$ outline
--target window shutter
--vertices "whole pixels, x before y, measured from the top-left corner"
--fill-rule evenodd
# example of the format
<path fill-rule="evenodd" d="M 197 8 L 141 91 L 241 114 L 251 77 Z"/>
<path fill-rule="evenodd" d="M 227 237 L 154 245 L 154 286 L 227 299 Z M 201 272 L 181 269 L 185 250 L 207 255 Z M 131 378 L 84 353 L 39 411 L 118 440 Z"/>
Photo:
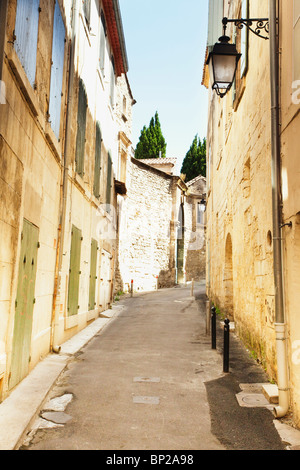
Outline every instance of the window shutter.
<path fill-rule="evenodd" d="M 18 0 L 17 4 L 17 8 L 15 28 L 16 41 L 15 42 L 15 49 L 32 87 L 34 86 L 36 71 L 36 60 L 38 36 L 39 14 L 39 0 Z"/>
<path fill-rule="evenodd" d="M 111 58 L 111 70 L 110 87 L 110 97 L 111 105 L 112 107 L 114 106 L 114 102 L 115 84 L 115 64 L 113 56 Z"/>
<path fill-rule="evenodd" d="M 106 204 L 109 206 L 111 202 L 111 189 L 112 171 L 112 161 L 110 153 L 108 153 L 107 168 L 107 181 L 106 200 Z M 110 212 L 109 207 L 107 207 L 107 212 Z"/>
<path fill-rule="evenodd" d="M 83 9 L 84 15 L 88 25 L 90 25 L 90 19 L 91 13 L 90 15 L 91 9 L 91 0 L 83 0 Z"/>
<path fill-rule="evenodd" d="M 84 160 L 85 146 L 86 126 L 87 104 L 87 96 L 84 84 L 81 78 L 79 81 L 78 112 L 77 117 L 77 127 L 76 150 L 76 172 L 83 177 L 84 173 Z"/>
<path fill-rule="evenodd" d="M 77 228 L 73 225 L 72 227 L 71 242 L 70 265 L 69 274 L 68 304 L 68 315 L 70 316 L 78 314 L 79 285 L 80 277 L 80 268 L 81 250 L 82 232 Z"/>
<path fill-rule="evenodd" d="M 91 243 L 91 248 L 90 269 L 90 274 L 89 295 L 89 306 L 88 310 L 92 310 L 95 308 L 96 286 L 96 278 L 97 278 L 96 274 L 97 270 L 97 254 L 98 248 L 97 241 L 93 239 Z"/>
<path fill-rule="evenodd" d="M 52 51 L 51 83 L 50 86 L 50 97 L 49 110 L 51 126 L 58 140 L 59 139 L 61 108 L 62 82 L 63 82 L 64 55 L 65 43 L 65 29 L 58 2 L 56 2 L 54 16 Z"/>
<path fill-rule="evenodd" d="M 105 60 L 106 32 L 106 24 L 104 14 L 102 10 L 101 12 L 100 31 L 100 42 L 99 59 L 100 69 L 104 74 Z"/>
<path fill-rule="evenodd" d="M 100 125 L 98 121 L 96 124 L 96 133 L 95 154 L 95 159 L 94 180 L 94 185 L 93 189 L 94 195 L 97 199 L 98 198 L 100 197 L 100 177 L 101 155 L 101 145 L 102 139 Z"/>

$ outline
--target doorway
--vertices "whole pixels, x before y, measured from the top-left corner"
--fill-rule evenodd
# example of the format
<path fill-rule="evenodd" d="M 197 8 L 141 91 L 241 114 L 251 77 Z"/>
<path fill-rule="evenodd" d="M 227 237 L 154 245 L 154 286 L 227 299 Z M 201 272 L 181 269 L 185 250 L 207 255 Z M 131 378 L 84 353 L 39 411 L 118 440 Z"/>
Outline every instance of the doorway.
<path fill-rule="evenodd" d="M 11 368 L 10 373 L 9 388 L 11 389 L 23 379 L 28 374 L 30 361 L 33 314 L 35 299 L 35 286 L 36 278 L 39 229 L 24 218 L 21 245 L 17 293 L 15 304 L 15 313 L 13 339 Z"/>

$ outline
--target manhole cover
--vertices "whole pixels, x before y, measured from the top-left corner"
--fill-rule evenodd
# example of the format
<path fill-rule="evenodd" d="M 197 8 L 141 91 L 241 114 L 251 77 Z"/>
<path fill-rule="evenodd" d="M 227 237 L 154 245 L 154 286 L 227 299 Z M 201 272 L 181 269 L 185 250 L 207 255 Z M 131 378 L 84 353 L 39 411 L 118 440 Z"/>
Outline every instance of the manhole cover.
<path fill-rule="evenodd" d="M 251 394 L 244 396 L 242 400 L 244 401 L 243 402 L 250 405 L 263 406 L 269 404 L 265 397 L 261 394 Z"/>
<path fill-rule="evenodd" d="M 265 407 L 270 409 L 274 408 L 273 407 L 265 397 L 263 394 L 255 393 L 250 393 L 240 392 L 240 393 L 236 395 L 237 400 L 241 407 Z"/>

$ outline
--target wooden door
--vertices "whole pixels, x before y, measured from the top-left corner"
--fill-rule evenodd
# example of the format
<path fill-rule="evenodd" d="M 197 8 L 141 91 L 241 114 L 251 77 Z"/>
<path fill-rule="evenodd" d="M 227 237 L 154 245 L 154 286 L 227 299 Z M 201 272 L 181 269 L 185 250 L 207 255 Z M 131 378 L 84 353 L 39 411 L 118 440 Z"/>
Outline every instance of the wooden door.
<path fill-rule="evenodd" d="M 17 295 L 15 303 L 15 315 L 12 354 L 11 371 L 9 385 L 10 390 L 28 374 L 31 350 L 31 343 L 34 303 L 35 303 L 35 287 L 37 263 L 39 229 L 28 221 L 24 219 L 20 255 L 18 281 Z"/>
<path fill-rule="evenodd" d="M 68 316 L 72 316 L 78 314 L 79 304 L 78 306 L 79 296 L 79 291 L 80 273 L 81 275 L 80 266 L 81 254 L 82 232 L 78 228 L 73 225 L 71 235 L 71 246 L 70 261 L 69 276 L 68 299 Z"/>

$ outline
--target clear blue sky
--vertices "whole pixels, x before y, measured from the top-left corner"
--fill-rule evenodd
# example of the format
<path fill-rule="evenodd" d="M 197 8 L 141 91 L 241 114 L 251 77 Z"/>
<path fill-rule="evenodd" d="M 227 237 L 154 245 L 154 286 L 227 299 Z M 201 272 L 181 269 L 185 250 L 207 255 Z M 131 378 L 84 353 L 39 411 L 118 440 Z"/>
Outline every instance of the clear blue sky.
<path fill-rule="evenodd" d="M 201 85 L 207 37 L 208 7 L 208 0 L 119 0 L 122 16 L 129 66 L 128 76 L 133 95 L 137 102 L 133 109 L 133 146 L 135 147 L 139 139 L 140 133 L 144 125 L 148 126 L 151 118 L 158 111 L 163 133 L 167 143 L 167 157 L 176 157 L 178 161 L 177 173 L 179 173 L 182 161 L 197 133 L 202 140 L 206 136 L 207 120 L 207 90 Z"/>

